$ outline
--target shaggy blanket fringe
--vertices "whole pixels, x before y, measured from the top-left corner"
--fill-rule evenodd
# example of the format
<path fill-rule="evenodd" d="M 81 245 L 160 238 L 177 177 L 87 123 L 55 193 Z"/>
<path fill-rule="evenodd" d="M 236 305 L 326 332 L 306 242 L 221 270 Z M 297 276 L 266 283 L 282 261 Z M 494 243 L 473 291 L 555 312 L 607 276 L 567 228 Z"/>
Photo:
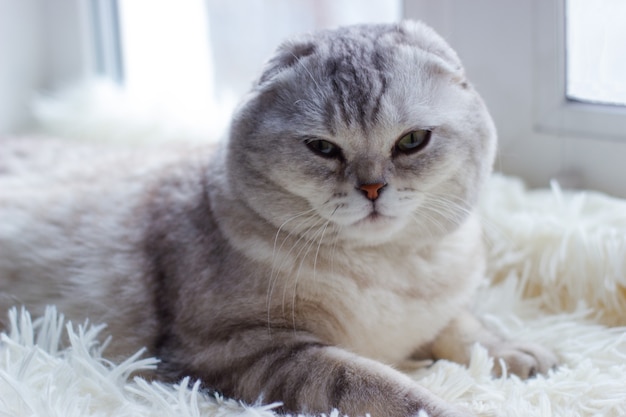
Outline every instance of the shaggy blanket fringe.
<path fill-rule="evenodd" d="M 537 342 L 552 348 L 561 358 L 562 366 L 546 375 L 523 382 L 515 376 L 494 378 L 490 374 L 493 363 L 483 348 L 475 345 L 469 367 L 440 360 L 427 367 L 405 368 L 417 381 L 448 401 L 466 407 L 480 416 L 550 417 L 555 416 L 626 416 L 626 328 L 620 327 L 626 325 L 626 202 L 596 193 L 563 191 L 554 183 L 551 190 L 527 191 L 520 180 L 496 175 L 490 182 L 481 204 L 490 263 L 489 276 L 480 292 L 476 308 L 487 323 L 510 337 Z M 201 391 L 198 382 L 186 379 L 175 385 L 149 381 L 132 376 L 135 371 L 154 368 L 158 361 L 138 353 L 117 365 L 102 357 L 108 343 L 115 343 L 115 339 L 104 339 L 106 326 L 68 323 L 51 306 L 44 316 L 33 320 L 25 309 L 10 311 L 10 332 L 0 335 L 0 416 L 41 416 L 86 417 L 90 416 L 271 417 L 276 405 L 248 405 Z"/>

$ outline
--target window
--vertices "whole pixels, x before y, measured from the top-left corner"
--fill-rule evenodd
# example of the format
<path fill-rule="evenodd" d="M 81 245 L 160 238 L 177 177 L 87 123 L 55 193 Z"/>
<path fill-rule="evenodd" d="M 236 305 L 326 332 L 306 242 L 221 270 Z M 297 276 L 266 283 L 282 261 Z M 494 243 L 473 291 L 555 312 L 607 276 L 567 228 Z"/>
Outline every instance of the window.
<path fill-rule="evenodd" d="M 566 7 L 566 37 L 567 97 L 572 100 L 587 102 L 619 105 L 626 106 L 626 0 L 567 0 Z"/>
<path fill-rule="evenodd" d="M 461 0 L 404 0 L 405 17 L 424 20 L 448 40 L 462 59 L 469 78 L 481 94 L 490 110 L 499 132 L 499 148 L 496 169 L 504 173 L 521 177 L 531 186 L 547 187 L 551 179 L 558 179 L 564 188 L 573 187 L 598 190 L 626 198 L 626 107 L 593 103 L 579 99 L 573 100 L 566 88 L 568 78 L 566 70 L 566 0 L 483 0 L 472 2 Z M 626 22 L 626 17 L 614 16 L 618 22 Z M 614 39 L 620 45 L 626 45 L 626 39 Z M 598 3 L 600 0 L 582 0 L 583 3 Z"/>
<path fill-rule="evenodd" d="M 626 31 L 622 22 L 626 21 L 626 3 L 622 0 L 557 0 L 541 1 L 535 0 L 534 16 L 536 20 L 536 30 L 534 34 L 535 64 L 535 114 L 538 128 L 545 131 L 578 136 L 626 141 L 626 84 Z"/>
<path fill-rule="evenodd" d="M 288 36 L 320 28 L 360 22 L 379 21 L 397 21 L 400 17 L 400 0 L 382 2 L 378 0 L 301 0 L 296 2 L 280 0 L 246 0 L 234 1 L 211 0 L 118 0 L 119 23 L 123 68 L 123 86 L 133 98 L 161 113 L 190 125 L 209 125 L 219 134 L 227 125 L 234 107 L 261 69 L 264 62 L 280 42 Z"/>

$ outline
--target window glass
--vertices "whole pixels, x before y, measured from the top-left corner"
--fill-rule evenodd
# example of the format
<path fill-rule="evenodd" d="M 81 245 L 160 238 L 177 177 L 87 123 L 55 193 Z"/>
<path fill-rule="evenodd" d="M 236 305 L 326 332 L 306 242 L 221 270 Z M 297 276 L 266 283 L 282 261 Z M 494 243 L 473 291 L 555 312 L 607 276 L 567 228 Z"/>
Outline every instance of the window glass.
<path fill-rule="evenodd" d="M 626 0 L 567 0 L 566 9 L 567 97 L 572 100 L 609 104 L 626 105 Z"/>

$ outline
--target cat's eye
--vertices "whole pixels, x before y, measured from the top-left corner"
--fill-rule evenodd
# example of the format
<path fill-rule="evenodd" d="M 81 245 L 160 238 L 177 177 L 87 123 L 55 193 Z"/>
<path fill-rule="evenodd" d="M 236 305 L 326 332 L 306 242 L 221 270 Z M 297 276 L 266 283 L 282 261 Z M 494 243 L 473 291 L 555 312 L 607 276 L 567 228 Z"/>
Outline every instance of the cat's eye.
<path fill-rule="evenodd" d="M 341 156 L 341 149 L 336 145 L 328 141 L 319 139 L 312 139 L 305 142 L 308 148 L 317 154 L 323 157 L 328 158 L 336 158 Z"/>
<path fill-rule="evenodd" d="M 409 154 L 417 152 L 421 150 L 427 146 L 430 140 L 431 135 L 432 131 L 424 129 L 420 129 L 406 133 L 396 142 L 394 151 L 397 153 Z"/>

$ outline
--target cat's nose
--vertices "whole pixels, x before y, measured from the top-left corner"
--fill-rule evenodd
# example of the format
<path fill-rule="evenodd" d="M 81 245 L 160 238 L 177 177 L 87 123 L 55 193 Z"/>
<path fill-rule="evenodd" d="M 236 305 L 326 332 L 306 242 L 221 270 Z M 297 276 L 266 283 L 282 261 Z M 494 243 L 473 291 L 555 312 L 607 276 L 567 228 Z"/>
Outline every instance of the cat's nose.
<path fill-rule="evenodd" d="M 366 196 L 366 197 L 372 201 L 374 201 L 379 197 L 380 191 L 381 190 L 386 186 L 386 183 L 372 183 L 370 184 L 365 184 L 361 185 L 358 187 Z"/>

